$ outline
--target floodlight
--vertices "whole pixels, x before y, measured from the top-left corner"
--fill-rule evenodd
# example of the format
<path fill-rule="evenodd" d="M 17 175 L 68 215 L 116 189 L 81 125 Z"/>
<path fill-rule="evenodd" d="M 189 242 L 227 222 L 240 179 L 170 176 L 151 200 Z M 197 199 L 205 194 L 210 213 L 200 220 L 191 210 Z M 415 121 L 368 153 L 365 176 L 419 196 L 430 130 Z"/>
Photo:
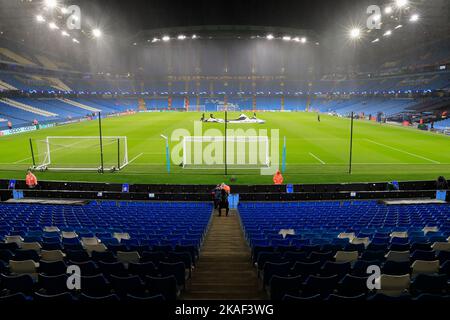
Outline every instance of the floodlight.
<path fill-rule="evenodd" d="M 72 39 L 73 42 L 78 44 L 80 42 L 75 38 Z"/>
<path fill-rule="evenodd" d="M 381 39 L 377 38 L 373 40 L 372 43 L 375 43 L 381 41 L 379 40 Z"/>
<path fill-rule="evenodd" d="M 64 14 L 64 15 L 69 13 L 68 9 L 66 7 L 62 7 L 61 9 L 61 13 Z"/>
<path fill-rule="evenodd" d="M 303 37 L 300 39 L 301 43 L 306 43 L 307 41 L 306 37 Z"/>
<path fill-rule="evenodd" d="M 164 42 L 168 42 L 170 39 L 170 37 L 166 35 L 167 36 L 163 36 L 162 39 Z"/>
<path fill-rule="evenodd" d="M 154 43 L 159 41 L 159 39 L 157 38 L 153 38 L 151 42 Z"/>
<path fill-rule="evenodd" d="M 403 25 L 399 24 L 401 25 L 397 25 L 394 29 L 398 29 L 403 27 Z"/>
<path fill-rule="evenodd" d="M 291 39 L 296 42 L 300 42 L 300 38 L 298 37 L 294 37 L 296 38 Z"/>
<path fill-rule="evenodd" d="M 57 0 L 44 0 L 44 3 L 45 7 L 52 9 L 56 7 L 58 5 Z"/>
<path fill-rule="evenodd" d="M 408 0 L 396 0 L 395 2 L 397 7 L 400 8 L 401 8 L 407 5 L 408 4 Z"/>
<path fill-rule="evenodd" d="M 41 15 L 37 15 L 36 18 L 37 21 L 41 23 L 46 21 L 44 17 Z"/>
<path fill-rule="evenodd" d="M 350 30 L 350 38 L 355 39 L 359 38 L 361 34 L 361 30 L 358 28 L 354 28 Z"/>
<path fill-rule="evenodd" d="M 67 31 L 63 31 L 61 32 L 62 36 L 66 37 L 70 36 L 69 33 L 65 32 Z"/>
<path fill-rule="evenodd" d="M 283 39 L 285 41 L 290 41 L 291 39 L 291 37 L 289 36 L 283 36 L 282 40 Z"/>
<path fill-rule="evenodd" d="M 274 37 L 272 34 L 269 34 L 266 36 L 267 40 L 271 40 L 275 38 Z"/>
<path fill-rule="evenodd" d="M 381 19 L 381 15 L 379 14 L 375 14 L 377 15 L 374 15 L 373 19 L 376 21 L 380 21 Z"/>
<path fill-rule="evenodd" d="M 186 38 L 186 36 L 184 35 L 178 35 L 177 39 L 180 40 L 185 40 Z"/>
<path fill-rule="evenodd" d="M 96 38 L 100 38 L 102 35 L 102 31 L 99 29 L 97 28 L 92 30 L 92 35 Z"/>
<path fill-rule="evenodd" d="M 52 22 L 50 23 L 49 24 L 49 28 L 53 30 L 58 29 L 60 28 L 53 22 Z"/>
<path fill-rule="evenodd" d="M 419 20 L 419 16 L 418 14 L 414 14 L 410 17 L 409 21 L 414 22 L 418 21 Z"/>
<path fill-rule="evenodd" d="M 392 32 L 391 30 L 387 30 L 383 35 L 384 36 L 389 36 L 393 33 Z"/>
<path fill-rule="evenodd" d="M 386 14 L 390 14 L 394 11 L 393 10 L 391 6 L 387 6 L 384 11 Z"/>
<path fill-rule="evenodd" d="M 197 37 L 198 36 L 194 34 L 193 36 L 192 34 L 192 39 L 196 39 Z"/>

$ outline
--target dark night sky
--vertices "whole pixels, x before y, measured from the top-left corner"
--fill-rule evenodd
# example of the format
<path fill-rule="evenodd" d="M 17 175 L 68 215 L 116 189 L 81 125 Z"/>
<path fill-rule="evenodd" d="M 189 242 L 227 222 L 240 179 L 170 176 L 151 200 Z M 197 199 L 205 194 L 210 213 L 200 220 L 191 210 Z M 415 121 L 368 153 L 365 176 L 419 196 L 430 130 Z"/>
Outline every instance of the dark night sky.
<path fill-rule="evenodd" d="M 348 17 L 349 12 L 355 12 L 355 5 L 361 6 L 366 0 L 280 0 L 276 1 L 256 0 L 170 0 L 72 0 L 73 3 L 80 4 L 81 8 L 91 17 L 103 17 L 107 20 L 99 21 L 105 28 L 116 32 L 125 31 L 129 33 L 135 33 L 140 30 L 147 29 L 181 26 L 204 25 L 217 25 L 221 24 L 242 25 L 275 26 L 311 29 L 320 32 L 330 27 L 337 22 L 336 17 Z"/>

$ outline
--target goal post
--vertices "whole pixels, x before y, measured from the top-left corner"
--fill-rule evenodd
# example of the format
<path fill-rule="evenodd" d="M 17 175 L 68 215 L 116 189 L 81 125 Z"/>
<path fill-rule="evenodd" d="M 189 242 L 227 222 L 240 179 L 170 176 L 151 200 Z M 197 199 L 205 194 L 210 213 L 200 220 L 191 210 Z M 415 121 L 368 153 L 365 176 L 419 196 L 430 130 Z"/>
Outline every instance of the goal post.
<path fill-rule="evenodd" d="M 244 170 L 255 169 L 259 169 L 270 166 L 270 153 L 269 138 L 265 136 L 185 136 L 182 141 L 183 155 L 182 167 L 185 169 L 221 169 L 226 165 L 231 169 Z"/>
<path fill-rule="evenodd" d="M 112 171 L 121 170 L 128 165 L 128 150 L 127 137 L 123 136 L 102 136 L 103 164 L 102 168 L 100 138 L 99 136 L 49 136 L 35 141 L 36 150 L 35 151 L 35 169 L 40 170 L 79 171 Z"/>

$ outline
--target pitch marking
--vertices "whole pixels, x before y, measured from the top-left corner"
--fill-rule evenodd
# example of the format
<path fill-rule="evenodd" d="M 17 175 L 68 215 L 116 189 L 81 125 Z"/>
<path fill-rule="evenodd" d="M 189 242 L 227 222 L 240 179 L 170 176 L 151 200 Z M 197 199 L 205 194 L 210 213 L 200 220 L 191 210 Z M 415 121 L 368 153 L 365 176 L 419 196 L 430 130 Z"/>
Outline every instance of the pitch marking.
<path fill-rule="evenodd" d="M 311 156 L 317 160 L 322 164 L 327 164 L 323 161 L 318 157 L 312 153 L 309 153 Z"/>
<path fill-rule="evenodd" d="M 370 142 L 387 148 L 400 152 L 413 156 L 418 158 L 432 162 L 436 164 L 440 164 L 440 162 L 424 157 L 416 154 L 405 151 L 400 149 L 383 144 L 369 139 L 364 139 Z"/>
<path fill-rule="evenodd" d="M 145 153 L 141 153 L 139 154 L 133 158 L 128 162 L 128 165 L 135 161 L 136 160 L 144 154 Z"/>
<path fill-rule="evenodd" d="M 62 147 L 54 149 L 53 152 L 65 149 L 66 148 L 68 148 L 78 144 L 82 142 L 83 141 L 80 141 L 76 142 L 72 144 Z M 19 164 L 21 163 L 32 159 L 32 157 L 30 157 L 20 160 L 17 161 L 12 164 Z M 36 156 L 40 156 L 39 152 L 37 155 L 36 153 Z"/>

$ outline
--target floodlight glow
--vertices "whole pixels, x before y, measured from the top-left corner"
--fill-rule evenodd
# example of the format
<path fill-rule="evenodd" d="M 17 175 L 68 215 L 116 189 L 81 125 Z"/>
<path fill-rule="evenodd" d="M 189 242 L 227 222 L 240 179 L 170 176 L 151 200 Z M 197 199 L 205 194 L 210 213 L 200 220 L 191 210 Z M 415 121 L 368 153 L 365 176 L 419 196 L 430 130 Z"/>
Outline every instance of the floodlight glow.
<path fill-rule="evenodd" d="M 170 39 L 170 37 L 166 35 L 167 36 L 163 36 L 162 39 L 164 42 L 168 42 Z"/>
<path fill-rule="evenodd" d="M 301 43 L 306 43 L 307 41 L 306 37 L 303 37 L 300 39 Z"/>
<path fill-rule="evenodd" d="M 391 6 L 387 6 L 384 11 L 386 14 L 391 14 L 393 10 Z"/>
<path fill-rule="evenodd" d="M 271 40 L 275 38 L 274 37 L 272 34 L 269 34 L 266 36 L 267 40 Z"/>
<path fill-rule="evenodd" d="M 37 15 L 36 18 L 37 21 L 41 23 L 46 21 L 44 17 L 41 15 Z"/>
<path fill-rule="evenodd" d="M 96 28 L 97 29 L 93 29 L 92 32 L 93 36 L 96 38 L 100 38 L 102 35 L 102 31 L 100 29 Z"/>
<path fill-rule="evenodd" d="M 73 42 L 78 44 L 80 42 L 75 38 L 72 39 Z"/>
<path fill-rule="evenodd" d="M 384 36 L 389 36 L 393 33 L 392 32 L 391 30 L 387 30 L 383 35 Z"/>
<path fill-rule="evenodd" d="M 157 38 L 153 38 L 151 42 L 154 43 L 159 41 L 159 39 Z"/>
<path fill-rule="evenodd" d="M 184 35 L 178 35 L 177 39 L 180 40 L 185 40 L 186 38 L 186 36 Z"/>
<path fill-rule="evenodd" d="M 350 38 L 355 39 L 359 38 L 361 34 L 361 30 L 358 28 L 354 28 L 350 30 Z"/>
<path fill-rule="evenodd" d="M 53 30 L 58 29 L 60 28 L 53 22 L 52 22 L 50 23 L 49 24 L 49 28 Z"/>
<path fill-rule="evenodd" d="M 414 22 L 418 21 L 419 20 L 419 16 L 418 14 L 414 14 L 410 17 L 409 21 Z"/>
<path fill-rule="evenodd" d="M 408 0 L 396 0 L 395 2 L 397 7 L 400 8 L 401 8 L 407 5 L 408 4 Z"/>
<path fill-rule="evenodd" d="M 193 36 L 192 34 L 192 39 L 196 39 L 197 37 L 198 36 L 194 34 Z"/>
<path fill-rule="evenodd" d="M 63 31 L 61 32 L 62 36 L 66 37 L 70 36 L 69 33 L 65 32 L 67 31 Z"/>
<path fill-rule="evenodd" d="M 380 21 L 381 19 L 381 15 L 379 14 L 377 14 L 372 18 L 376 21 Z"/>
<path fill-rule="evenodd" d="M 282 40 L 283 39 L 285 41 L 290 41 L 291 39 L 291 37 L 289 36 L 283 36 Z"/>
<path fill-rule="evenodd" d="M 296 38 L 291 39 L 296 42 L 300 42 L 300 38 L 298 37 L 294 37 Z"/>
<path fill-rule="evenodd" d="M 44 3 L 45 7 L 52 9 L 56 7 L 58 5 L 57 0 L 44 0 Z"/>
<path fill-rule="evenodd" d="M 403 25 L 398 25 L 393 29 L 398 29 L 403 27 Z"/>
<path fill-rule="evenodd" d="M 372 43 L 375 43 L 381 41 L 379 40 L 381 39 L 377 38 L 373 40 Z"/>

